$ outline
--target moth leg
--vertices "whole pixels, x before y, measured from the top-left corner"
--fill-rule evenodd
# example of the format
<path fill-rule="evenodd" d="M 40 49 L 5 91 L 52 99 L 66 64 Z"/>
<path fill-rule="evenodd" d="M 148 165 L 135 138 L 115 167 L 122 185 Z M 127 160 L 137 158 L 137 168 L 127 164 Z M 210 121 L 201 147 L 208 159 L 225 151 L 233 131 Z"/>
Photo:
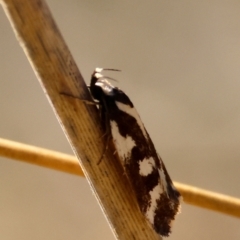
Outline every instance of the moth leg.
<path fill-rule="evenodd" d="M 100 158 L 97 163 L 98 166 L 101 162 L 108 148 L 111 138 L 111 132 L 109 124 L 110 121 L 109 120 L 108 115 L 105 111 L 104 113 L 104 108 L 101 107 L 101 105 L 99 101 L 91 100 L 93 101 L 85 100 L 81 99 L 78 97 L 65 92 L 61 92 L 59 93 L 68 97 L 75 98 L 79 99 L 83 102 L 90 105 L 98 105 L 100 110 L 100 115 L 101 119 L 105 122 L 105 132 L 101 138 L 105 138 L 105 136 L 107 137 L 106 142 L 106 144 Z M 104 100 L 103 99 L 103 104 L 106 106 L 106 104 Z"/>
<path fill-rule="evenodd" d="M 100 158 L 97 163 L 98 166 L 101 162 L 106 153 L 107 150 L 111 139 L 111 135 L 110 135 L 107 133 L 106 133 L 102 136 L 106 136 L 107 135 L 106 143 L 102 154 Z"/>
<path fill-rule="evenodd" d="M 90 105 L 98 105 L 101 104 L 97 101 L 81 100 L 83 102 Z"/>
<path fill-rule="evenodd" d="M 110 122 L 108 113 L 105 101 L 105 99 L 103 99 L 102 102 L 105 107 L 104 108 L 100 106 L 100 114 L 101 118 L 105 124 L 105 132 L 103 136 L 101 137 L 104 138 L 106 137 L 106 140 L 105 147 L 101 156 L 101 157 L 97 163 L 98 166 L 101 163 L 102 159 L 104 156 L 107 150 L 109 145 L 112 138 L 111 133 L 110 124 L 109 124 Z"/>
<path fill-rule="evenodd" d="M 65 92 L 60 92 L 61 95 L 64 95 L 68 97 L 75 98 L 76 98 L 87 104 L 92 105 L 98 105 L 101 104 L 97 101 L 93 100 L 92 101 L 88 100 L 84 100 L 78 97 Z"/>

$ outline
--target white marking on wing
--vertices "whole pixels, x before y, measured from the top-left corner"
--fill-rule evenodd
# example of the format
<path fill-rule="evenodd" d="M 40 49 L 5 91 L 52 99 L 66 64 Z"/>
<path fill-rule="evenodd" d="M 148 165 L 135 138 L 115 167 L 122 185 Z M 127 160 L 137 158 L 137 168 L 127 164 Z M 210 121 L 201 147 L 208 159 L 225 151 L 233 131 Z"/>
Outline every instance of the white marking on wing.
<path fill-rule="evenodd" d="M 119 129 L 117 123 L 114 121 L 110 121 L 112 135 L 115 146 L 118 152 L 118 154 L 120 158 L 123 162 L 125 165 L 125 160 L 130 157 L 132 148 L 136 145 L 135 142 L 130 136 L 124 137 L 119 133 Z"/>
<path fill-rule="evenodd" d="M 143 176 L 146 176 L 152 173 L 153 169 L 155 166 L 155 162 L 153 158 L 151 157 L 149 158 L 145 158 L 141 161 L 139 163 L 139 174 Z"/>
<path fill-rule="evenodd" d="M 148 139 L 148 137 L 144 126 L 135 108 L 120 102 L 116 101 L 116 104 L 118 108 L 122 111 L 135 118 L 137 122 L 137 123 L 141 129 L 143 134 L 146 139 Z"/>
<path fill-rule="evenodd" d="M 149 193 L 151 197 L 151 203 L 145 214 L 147 219 L 149 220 L 151 224 L 154 224 L 155 211 L 157 207 L 157 199 L 158 201 L 161 197 L 161 195 L 163 192 L 162 186 L 161 186 L 159 182 L 158 185 L 154 187 L 152 191 L 149 192 L 151 193 Z"/>

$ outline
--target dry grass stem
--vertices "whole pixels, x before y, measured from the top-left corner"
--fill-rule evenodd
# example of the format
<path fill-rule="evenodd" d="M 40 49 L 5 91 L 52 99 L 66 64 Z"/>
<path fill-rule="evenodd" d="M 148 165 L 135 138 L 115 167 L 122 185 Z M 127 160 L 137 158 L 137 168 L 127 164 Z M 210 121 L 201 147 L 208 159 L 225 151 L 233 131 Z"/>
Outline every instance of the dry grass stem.
<path fill-rule="evenodd" d="M 137 207 L 137 204 L 131 189 L 128 185 L 126 177 L 123 177 L 123 171 L 120 165 L 109 149 L 105 155 L 101 165 L 96 165 L 101 155 L 104 144 L 101 138 L 103 134 L 96 106 L 90 105 L 80 100 L 91 101 L 90 95 L 86 85 L 53 18 L 47 5 L 44 0 L 2 0 L 1 2 L 18 41 L 23 49 L 60 124 L 70 144 L 80 163 L 81 167 L 92 190 L 113 232 L 116 239 L 126 239 L 130 240 L 143 239 L 154 240 L 162 238 L 147 224 L 145 219 Z M 77 98 L 72 98 L 65 95 L 67 94 L 79 97 Z M 35 154 L 35 163 L 40 160 Z M 43 128 L 42 131 L 48 131 Z"/>

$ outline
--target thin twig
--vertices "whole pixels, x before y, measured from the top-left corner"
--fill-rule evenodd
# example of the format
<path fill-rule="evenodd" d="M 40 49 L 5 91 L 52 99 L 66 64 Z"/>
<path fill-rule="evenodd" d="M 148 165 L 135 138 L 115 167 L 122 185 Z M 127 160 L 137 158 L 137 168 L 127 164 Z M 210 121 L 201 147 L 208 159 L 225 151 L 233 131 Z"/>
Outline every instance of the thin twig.
<path fill-rule="evenodd" d="M 24 162 L 40 166 L 68 173 L 77 175 L 84 176 L 84 174 L 82 170 L 76 157 L 58 152 L 25 144 L 4 139 L 0 138 L 0 156 L 7 157 L 7 158 Z"/>
<path fill-rule="evenodd" d="M 0 138 L 0 155 L 12 159 L 22 161 L 33 164 L 53 169 L 64 172 L 81 176 L 85 176 L 82 171 L 76 158 L 70 155 L 65 154 L 32 146 L 24 144 L 3 139 Z M 184 199 L 184 202 L 200 207 L 212 210 L 223 213 L 240 218 L 240 199 L 216 193 L 176 182 L 174 182 L 175 185 L 181 193 Z"/>
<path fill-rule="evenodd" d="M 180 183 L 174 182 L 175 186 L 178 188 L 182 195 L 185 202 L 190 204 L 204 208 L 215 211 L 230 215 L 236 217 L 240 218 L 240 199 L 225 195 L 209 191 L 195 187 L 187 185 Z"/>

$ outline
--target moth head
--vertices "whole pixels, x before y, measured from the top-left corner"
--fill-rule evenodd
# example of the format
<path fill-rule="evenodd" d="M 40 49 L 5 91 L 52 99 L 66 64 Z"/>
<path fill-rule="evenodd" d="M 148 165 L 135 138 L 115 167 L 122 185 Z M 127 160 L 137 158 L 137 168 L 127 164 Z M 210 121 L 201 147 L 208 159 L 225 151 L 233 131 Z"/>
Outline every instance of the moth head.
<path fill-rule="evenodd" d="M 115 87 L 107 80 L 111 80 L 116 81 L 116 80 L 110 77 L 102 75 L 102 71 L 121 71 L 117 69 L 100 68 L 96 68 L 92 75 L 90 83 L 90 90 L 92 94 L 92 95 L 95 99 L 100 100 L 102 94 L 109 96 L 113 96 L 114 94 L 114 89 Z"/>
<path fill-rule="evenodd" d="M 97 68 L 99 67 L 95 68 L 95 71 L 94 72 L 96 73 L 100 73 L 105 69 L 101 68 Z"/>
<path fill-rule="evenodd" d="M 94 87 L 98 81 L 101 82 L 109 82 L 106 80 L 110 80 L 117 81 L 116 79 L 106 76 L 102 75 L 101 72 L 104 71 L 121 71 L 117 69 L 100 68 L 95 68 L 95 70 L 92 75 L 90 86 L 90 87 Z M 111 85 L 110 82 L 109 84 Z"/>

